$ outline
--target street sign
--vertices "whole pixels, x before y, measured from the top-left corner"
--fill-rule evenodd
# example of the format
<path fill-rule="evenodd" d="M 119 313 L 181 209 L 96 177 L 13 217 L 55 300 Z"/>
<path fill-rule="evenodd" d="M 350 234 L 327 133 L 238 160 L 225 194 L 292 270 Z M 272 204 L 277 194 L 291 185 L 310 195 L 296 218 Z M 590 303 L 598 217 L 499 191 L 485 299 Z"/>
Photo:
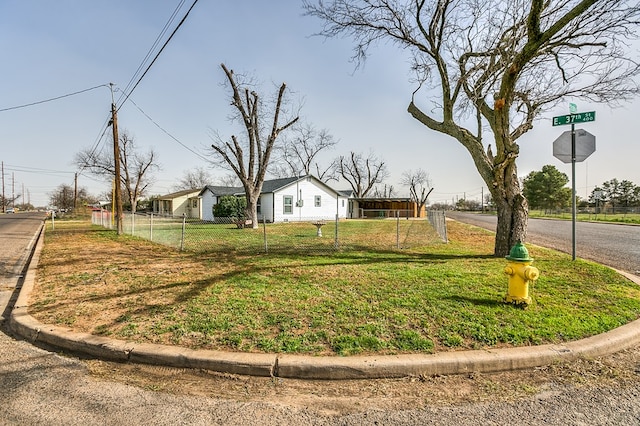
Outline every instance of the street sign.
<path fill-rule="evenodd" d="M 595 136 L 582 129 L 575 129 L 575 162 L 582 162 L 592 154 L 595 150 Z M 571 135 L 571 131 L 564 131 L 553 143 L 553 156 L 565 163 L 572 163 Z"/>
<path fill-rule="evenodd" d="M 595 121 L 595 111 L 590 112 L 585 112 L 554 117 L 552 123 L 553 126 L 565 125 Z"/>

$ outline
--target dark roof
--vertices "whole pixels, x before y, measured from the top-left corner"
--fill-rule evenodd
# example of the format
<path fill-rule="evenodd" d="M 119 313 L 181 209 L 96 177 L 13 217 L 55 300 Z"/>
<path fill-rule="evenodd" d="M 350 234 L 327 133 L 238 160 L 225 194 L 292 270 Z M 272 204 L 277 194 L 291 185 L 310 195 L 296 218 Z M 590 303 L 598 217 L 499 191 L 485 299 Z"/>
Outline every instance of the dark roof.
<path fill-rule="evenodd" d="M 350 194 L 342 194 L 342 191 L 337 191 L 318 179 L 311 175 L 307 175 L 299 177 L 293 177 L 264 180 L 261 193 L 272 193 L 280 189 L 288 186 L 297 181 L 309 178 L 312 178 L 322 185 L 334 192 L 347 196 Z M 211 185 L 207 185 L 198 195 L 202 195 L 207 189 L 217 196 L 232 195 L 244 195 L 244 187 L 215 186 Z"/>
<path fill-rule="evenodd" d="M 282 178 L 269 180 L 265 180 L 262 187 L 262 193 L 271 193 L 277 190 L 287 186 L 303 178 L 301 177 L 290 177 L 288 178 Z"/>
<path fill-rule="evenodd" d="M 244 189 L 241 187 L 216 186 L 211 185 L 208 185 L 200 191 L 199 195 L 202 195 L 207 189 L 217 196 L 231 195 L 244 194 Z"/>

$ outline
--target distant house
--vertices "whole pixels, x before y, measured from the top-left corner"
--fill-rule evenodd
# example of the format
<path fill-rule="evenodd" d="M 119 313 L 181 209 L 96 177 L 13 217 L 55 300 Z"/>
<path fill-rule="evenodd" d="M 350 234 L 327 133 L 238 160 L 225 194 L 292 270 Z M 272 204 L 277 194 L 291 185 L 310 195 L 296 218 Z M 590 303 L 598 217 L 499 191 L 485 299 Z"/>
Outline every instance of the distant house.
<path fill-rule="evenodd" d="M 199 189 L 192 189 L 190 190 L 184 190 L 158 197 L 153 200 L 153 213 L 164 216 L 182 216 L 184 215 L 189 218 L 200 218 L 200 208 Z"/>
<path fill-rule="evenodd" d="M 258 217 L 268 222 L 279 222 L 324 219 L 342 218 L 346 218 L 348 210 L 348 196 L 332 188 L 313 176 L 306 176 L 268 180 L 264 181 L 257 207 Z M 207 186 L 199 193 L 201 210 L 200 217 L 204 220 L 215 220 L 213 213 L 213 206 L 219 202 L 220 197 L 227 195 L 244 196 L 244 188 L 215 186 Z"/>

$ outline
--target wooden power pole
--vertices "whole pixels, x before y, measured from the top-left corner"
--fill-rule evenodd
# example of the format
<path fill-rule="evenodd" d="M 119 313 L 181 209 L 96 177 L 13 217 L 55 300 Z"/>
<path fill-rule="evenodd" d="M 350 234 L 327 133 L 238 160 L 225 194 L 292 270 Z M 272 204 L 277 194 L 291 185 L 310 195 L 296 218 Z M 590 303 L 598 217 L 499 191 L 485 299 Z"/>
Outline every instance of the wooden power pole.
<path fill-rule="evenodd" d="M 120 236 L 123 232 L 123 210 L 121 196 L 122 193 L 121 188 L 120 163 L 120 154 L 117 121 L 117 111 L 115 103 L 113 99 L 113 83 L 110 83 L 112 98 L 112 104 L 111 108 L 112 116 L 112 125 L 114 157 L 114 168 L 115 176 L 114 174 L 115 192 L 114 196 L 115 202 L 115 209 L 117 233 Z"/>
<path fill-rule="evenodd" d="M 4 163 L 2 162 L 1 172 L 2 182 L 2 212 L 5 213 L 6 211 L 5 192 L 5 188 L 4 169 Z"/>

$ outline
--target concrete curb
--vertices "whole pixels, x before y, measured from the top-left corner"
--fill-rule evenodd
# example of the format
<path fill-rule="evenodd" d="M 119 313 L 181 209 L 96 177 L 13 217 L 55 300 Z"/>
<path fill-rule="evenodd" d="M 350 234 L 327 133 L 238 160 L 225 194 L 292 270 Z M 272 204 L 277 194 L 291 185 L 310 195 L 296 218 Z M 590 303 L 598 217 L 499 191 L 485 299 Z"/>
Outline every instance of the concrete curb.
<path fill-rule="evenodd" d="M 66 328 L 42 324 L 28 314 L 28 299 L 35 283 L 35 273 L 43 243 L 41 236 L 37 244 L 21 290 L 9 320 L 10 327 L 17 334 L 34 343 L 43 343 L 50 346 L 103 359 L 122 362 L 126 361 L 183 368 L 198 368 L 227 373 L 246 375 L 289 378 L 331 380 L 393 378 L 423 375 L 427 376 L 458 374 L 475 372 L 486 373 L 522 369 L 548 365 L 556 361 L 611 354 L 640 344 L 640 319 L 600 335 L 560 345 L 551 345 L 438 353 L 430 355 L 413 354 L 390 356 L 316 357 L 312 356 L 241 353 L 190 349 L 172 346 L 152 344 L 141 344 L 74 332 Z M 618 271 L 627 278 L 640 285 L 640 277 Z"/>

